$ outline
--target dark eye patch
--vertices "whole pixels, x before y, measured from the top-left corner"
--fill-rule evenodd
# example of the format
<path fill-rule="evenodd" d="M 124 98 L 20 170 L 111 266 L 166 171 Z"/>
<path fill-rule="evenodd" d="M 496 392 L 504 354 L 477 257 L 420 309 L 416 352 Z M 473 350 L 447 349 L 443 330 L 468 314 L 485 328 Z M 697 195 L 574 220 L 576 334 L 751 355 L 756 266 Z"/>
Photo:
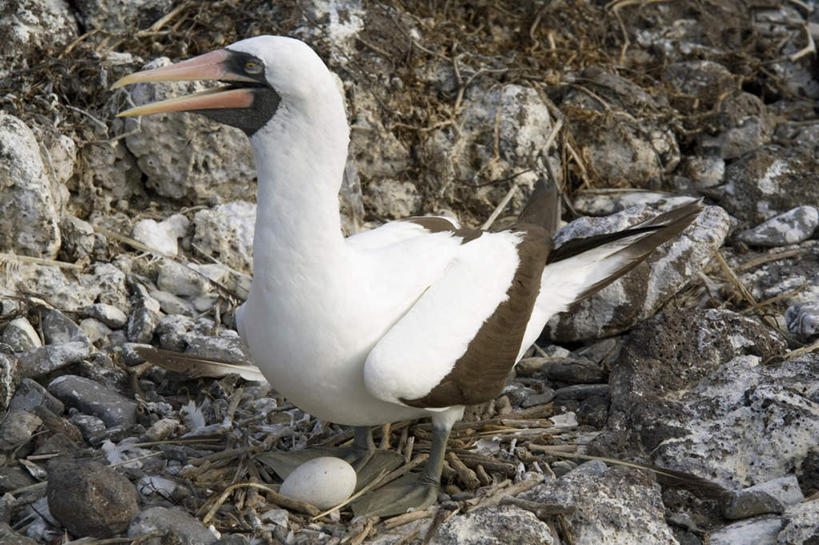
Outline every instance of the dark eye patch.
<path fill-rule="evenodd" d="M 225 49 L 230 54 L 223 63 L 227 71 L 236 74 L 241 74 L 250 78 L 261 84 L 268 85 L 265 75 L 264 63 L 257 57 L 252 54 Z"/>

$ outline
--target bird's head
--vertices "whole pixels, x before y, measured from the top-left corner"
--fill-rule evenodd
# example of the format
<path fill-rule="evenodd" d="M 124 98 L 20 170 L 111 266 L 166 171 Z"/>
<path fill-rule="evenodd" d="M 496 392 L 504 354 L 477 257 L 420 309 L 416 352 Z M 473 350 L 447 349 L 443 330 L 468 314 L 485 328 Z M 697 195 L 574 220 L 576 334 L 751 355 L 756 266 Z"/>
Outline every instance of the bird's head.
<path fill-rule="evenodd" d="M 200 113 L 222 123 L 239 128 L 251 136 L 270 121 L 283 103 L 292 108 L 304 107 L 310 100 L 320 99 L 329 88 L 338 93 L 329 71 L 315 52 L 300 40 L 279 36 L 259 36 L 237 42 L 225 48 L 201 55 L 172 65 L 131 74 L 117 81 L 111 89 L 134 83 L 169 81 L 212 80 L 223 82 L 227 85 L 184 96 L 139 106 L 120 113 L 117 117 L 186 111 Z"/>

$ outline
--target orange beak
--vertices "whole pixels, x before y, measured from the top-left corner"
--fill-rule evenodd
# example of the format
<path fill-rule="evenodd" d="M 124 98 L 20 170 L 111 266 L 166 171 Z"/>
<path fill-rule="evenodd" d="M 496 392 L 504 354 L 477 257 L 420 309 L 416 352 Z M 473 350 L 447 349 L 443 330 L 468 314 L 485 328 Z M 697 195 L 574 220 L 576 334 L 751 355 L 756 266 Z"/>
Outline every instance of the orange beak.
<path fill-rule="evenodd" d="M 134 83 L 173 81 L 188 81 L 195 80 L 258 83 L 259 80 L 229 69 L 230 51 L 223 49 L 201 55 L 179 63 L 160 68 L 138 72 L 124 77 L 112 85 L 111 90 Z M 224 86 L 181 97 L 169 99 L 129 109 L 118 114 L 117 117 L 134 116 L 183 111 L 246 108 L 252 107 L 254 96 L 251 88 Z"/>

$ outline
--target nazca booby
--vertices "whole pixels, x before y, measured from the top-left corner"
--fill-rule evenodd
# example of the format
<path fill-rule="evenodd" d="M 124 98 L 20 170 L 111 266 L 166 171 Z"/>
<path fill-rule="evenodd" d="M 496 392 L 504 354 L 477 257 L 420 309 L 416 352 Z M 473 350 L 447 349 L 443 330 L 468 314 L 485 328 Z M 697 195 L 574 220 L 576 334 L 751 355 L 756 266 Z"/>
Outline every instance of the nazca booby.
<path fill-rule="evenodd" d="M 560 213 L 556 190 L 537 189 L 513 228 L 498 232 L 463 229 L 453 221 L 442 217 L 421 217 L 392 222 L 345 239 L 341 229 L 337 198 L 347 157 L 349 134 L 342 93 L 328 68 L 311 48 L 297 39 L 260 35 L 174 65 L 128 75 L 114 84 L 114 88 L 131 83 L 188 80 L 220 80 L 228 86 L 132 108 L 120 117 L 189 110 L 243 130 L 250 138 L 258 170 L 257 213 L 253 250 L 255 271 L 249 296 L 237 313 L 238 328 L 257 366 L 280 393 L 306 412 L 326 421 L 357 426 L 353 450 L 366 461 L 374 449 L 368 426 L 430 416 L 434 432 L 430 457 L 421 475 L 405 477 L 372 494 L 359 510 L 384 516 L 435 501 L 449 432 L 467 405 L 488 401 L 499 395 L 509 371 L 539 335 L 550 317 L 620 277 L 662 244 L 682 232 L 702 208 L 694 201 L 620 233 L 572 241 L 554 250 L 551 238 Z"/>

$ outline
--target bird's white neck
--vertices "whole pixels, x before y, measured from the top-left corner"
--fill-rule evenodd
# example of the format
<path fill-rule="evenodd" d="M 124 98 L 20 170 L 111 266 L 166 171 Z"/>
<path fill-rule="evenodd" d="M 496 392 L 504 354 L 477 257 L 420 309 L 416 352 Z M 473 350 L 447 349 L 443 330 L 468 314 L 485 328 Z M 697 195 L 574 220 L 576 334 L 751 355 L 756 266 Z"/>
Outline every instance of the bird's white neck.
<path fill-rule="evenodd" d="M 283 101 L 271 122 L 251 137 L 258 171 L 257 212 L 254 246 L 254 269 L 268 271 L 265 276 L 303 274 L 307 271 L 326 270 L 345 260 L 346 247 L 341 229 L 338 201 L 338 194 L 346 161 L 349 132 L 340 92 L 334 88 L 331 92 L 317 97 L 308 104 L 289 104 Z"/>

